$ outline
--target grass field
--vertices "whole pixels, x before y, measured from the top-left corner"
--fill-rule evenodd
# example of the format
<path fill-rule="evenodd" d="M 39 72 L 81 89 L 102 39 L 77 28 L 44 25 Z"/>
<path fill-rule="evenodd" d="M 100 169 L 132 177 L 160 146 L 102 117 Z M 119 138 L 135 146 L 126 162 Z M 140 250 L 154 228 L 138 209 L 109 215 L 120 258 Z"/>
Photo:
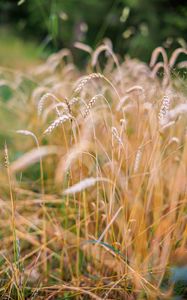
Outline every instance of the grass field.
<path fill-rule="evenodd" d="M 8 27 L 2 26 L 0 29 L 0 38 L 1 42 L 0 47 L 0 58 L 1 66 L 15 69 L 19 69 L 26 70 L 30 67 L 36 65 L 40 62 L 39 56 L 40 52 L 40 48 L 36 46 L 35 42 L 33 41 L 28 41 L 27 39 L 23 40 L 22 38 L 17 35 L 16 35 L 14 31 Z"/>
<path fill-rule="evenodd" d="M 177 65 L 178 56 L 187 52 L 183 48 L 178 49 L 168 58 L 164 48 L 158 48 L 154 51 L 149 65 L 127 57 L 123 59 L 115 55 L 108 44 L 101 45 L 94 51 L 82 44 L 77 44 L 77 51 L 84 51 L 90 59 L 84 71 L 80 72 L 74 64 L 70 51 L 65 49 L 50 56 L 46 62 L 21 71 L 0 67 L 1 126 L 0 135 L 2 164 L 0 170 L 0 289 L 1 299 L 130 299 L 186 299 L 187 265 L 187 120 L 187 98 L 185 61 Z"/>

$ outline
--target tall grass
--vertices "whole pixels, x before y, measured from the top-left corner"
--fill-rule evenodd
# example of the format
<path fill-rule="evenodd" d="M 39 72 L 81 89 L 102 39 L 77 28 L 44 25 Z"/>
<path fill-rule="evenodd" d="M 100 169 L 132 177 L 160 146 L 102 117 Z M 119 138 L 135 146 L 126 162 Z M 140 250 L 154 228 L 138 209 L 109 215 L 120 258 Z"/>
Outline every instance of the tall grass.
<path fill-rule="evenodd" d="M 11 99 L 2 105 L 9 117 L 14 113 L 17 120 L 4 134 L 7 138 L 6 155 L 6 168 L 2 167 L 0 172 L 1 182 L 0 208 L 1 212 L 0 227 L 0 291 L 2 299 L 171 299 L 173 292 L 173 284 L 170 280 L 171 267 L 187 264 L 186 246 L 187 242 L 186 207 L 187 201 L 187 145 L 186 92 L 184 79 L 172 72 L 179 54 L 186 51 L 179 49 L 168 59 L 163 48 L 158 48 L 154 52 L 149 66 L 136 60 L 127 58 L 121 62 L 108 46 L 104 45 L 94 52 L 90 52 L 91 57 L 84 74 L 80 73 L 74 64 L 70 52 L 65 50 L 51 56 L 45 64 L 34 69 L 28 76 L 30 83 L 21 75 L 1 72 L 1 79 L 11 83 L 14 77 L 14 87 Z M 165 60 L 157 68 L 157 59 L 160 52 Z M 163 77 L 156 73 L 161 66 L 166 71 Z M 100 54 L 106 61 L 104 68 L 100 65 Z M 104 58 L 101 53 L 106 50 L 110 54 Z M 79 49 L 87 50 L 83 45 Z M 10 158 L 7 164 L 8 152 Z"/>

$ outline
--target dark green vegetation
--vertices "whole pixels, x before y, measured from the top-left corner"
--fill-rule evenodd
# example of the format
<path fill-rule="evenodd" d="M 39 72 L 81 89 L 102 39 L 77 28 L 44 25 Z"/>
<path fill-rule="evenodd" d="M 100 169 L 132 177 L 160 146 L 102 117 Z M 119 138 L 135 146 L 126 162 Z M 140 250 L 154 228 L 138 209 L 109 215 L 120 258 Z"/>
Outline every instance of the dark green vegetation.
<path fill-rule="evenodd" d="M 95 49 L 105 36 L 112 40 L 114 47 L 114 51 L 121 54 L 128 54 L 147 62 L 152 52 L 155 47 L 162 45 L 171 53 L 176 48 L 181 46 L 186 47 L 185 38 L 187 34 L 187 10 L 186 1 L 182 0 L 178 1 L 172 0 L 101 0 L 70 0 L 66 1 L 60 0 L 33 0 L 11 1 L 9 0 L 0 2 L 1 20 L 1 24 L 11 24 L 22 37 L 26 38 L 31 37 L 37 39 L 40 45 L 40 49 L 56 50 L 65 47 L 72 48 L 75 41 L 80 41 L 91 46 Z M 85 61 L 86 55 L 80 56 L 80 53 L 76 51 L 77 61 Z"/>

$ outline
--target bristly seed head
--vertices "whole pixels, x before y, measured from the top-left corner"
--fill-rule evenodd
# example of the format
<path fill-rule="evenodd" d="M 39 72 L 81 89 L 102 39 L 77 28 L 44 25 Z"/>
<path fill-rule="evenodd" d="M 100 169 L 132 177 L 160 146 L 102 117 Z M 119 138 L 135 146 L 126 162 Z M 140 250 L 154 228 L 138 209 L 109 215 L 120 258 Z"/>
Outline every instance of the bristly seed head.
<path fill-rule="evenodd" d="M 112 127 L 112 134 L 116 139 L 118 143 L 122 146 L 123 146 L 123 143 L 121 138 L 116 127 Z"/>
<path fill-rule="evenodd" d="M 67 121 L 72 119 L 72 116 L 68 114 L 69 115 L 65 115 L 65 114 L 61 116 L 57 119 L 45 130 L 44 135 L 48 135 L 49 134 L 56 128 L 60 125 Z"/>
<path fill-rule="evenodd" d="M 4 149 L 5 155 L 5 168 L 8 168 L 9 166 L 9 161 L 8 150 L 6 142 L 5 145 Z"/>
<path fill-rule="evenodd" d="M 134 172 L 135 174 L 138 170 L 141 158 L 142 154 L 142 150 L 141 147 L 138 147 L 138 148 L 135 159 L 134 166 Z"/>
<path fill-rule="evenodd" d="M 170 104 L 170 100 L 168 96 L 164 96 L 161 107 L 158 117 L 160 126 L 161 125 L 165 125 L 167 122 L 167 118 Z"/>
<path fill-rule="evenodd" d="M 85 119 L 88 115 L 91 109 L 95 103 L 98 98 L 104 96 L 101 94 L 97 94 L 99 95 L 96 95 L 93 97 L 92 98 L 89 102 L 83 114 L 83 116 Z"/>
<path fill-rule="evenodd" d="M 74 91 L 75 94 L 80 93 L 80 92 L 83 88 L 90 80 L 99 78 L 103 78 L 103 75 L 99 73 L 93 73 L 89 75 L 84 77 L 84 78 L 80 80 L 78 85 Z"/>
<path fill-rule="evenodd" d="M 38 115 L 40 116 L 42 112 L 44 105 L 44 104 L 48 99 L 52 99 L 52 100 L 57 102 L 58 104 L 58 100 L 59 101 L 57 97 L 51 93 L 47 93 L 43 95 L 40 100 L 38 104 Z"/>

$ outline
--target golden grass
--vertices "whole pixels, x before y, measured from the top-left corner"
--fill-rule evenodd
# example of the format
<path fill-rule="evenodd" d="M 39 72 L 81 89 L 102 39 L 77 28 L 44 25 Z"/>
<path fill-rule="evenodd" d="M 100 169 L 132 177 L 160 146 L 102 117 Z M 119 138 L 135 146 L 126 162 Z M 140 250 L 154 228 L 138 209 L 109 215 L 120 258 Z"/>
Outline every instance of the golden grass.
<path fill-rule="evenodd" d="M 162 283 L 168 280 L 171 266 L 187 264 L 187 227 L 186 223 L 187 195 L 187 120 L 185 115 L 187 108 L 186 92 L 184 88 L 185 81 L 177 75 L 174 79 L 169 63 L 173 67 L 179 54 L 186 51 L 182 49 L 176 50 L 169 61 L 164 48 L 158 48 L 154 52 L 149 66 L 136 60 L 126 59 L 120 63 L 108 45 L 102 45 L 95 52 L 89 49 L 91 59 L 84 74 L 80 74 L 72 61 L 71 55 L 67 49 L 51 56 L 45 64 L 34 69 L 31 74 L 23 75 L 1 70 L 1 80 L 10 86 L 14 83 L 12 98 L 1 105 L 9 117 L 10 123 L 4 133 L 8 145 L 0 152 L 6 159 L 6 168 L 2 166 L 0 173 L 0 209 L 1 213 L 0 226 L 0 292 L 2 299 L 171 299 L 172 283 L 167 283 L 165 290 Z M 103 51 L 108 52 L 104 68 L 100 67 L 99 57 Z M 167 70 L 163 78 L 157 78 L 157 71 L 161 67 Z M 164 63 L 156 63 L 160 52 L 163 56 Z M 78 49 L 88 51 L 86 46 L 77 44 Z M 16 120 L 14 124 L 12 117 L 13 113 Z"/>

